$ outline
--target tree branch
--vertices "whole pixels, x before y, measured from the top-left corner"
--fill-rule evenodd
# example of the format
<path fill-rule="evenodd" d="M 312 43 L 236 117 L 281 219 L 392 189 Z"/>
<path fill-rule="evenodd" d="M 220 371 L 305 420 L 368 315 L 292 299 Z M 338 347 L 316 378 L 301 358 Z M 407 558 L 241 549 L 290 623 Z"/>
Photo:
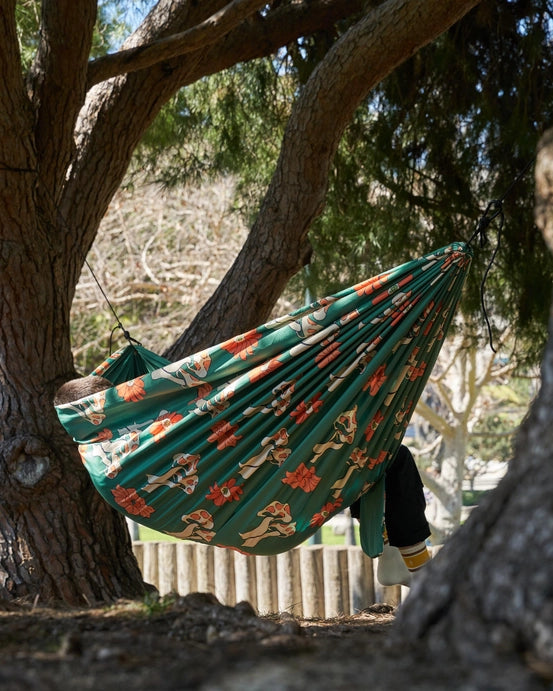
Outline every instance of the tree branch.
<path fill-rule="evenodd" d="M 420 399 L 416 407 L 416 412 L 422 417 L 443 437 L 448 438 L 452 438 L 453 434 L 453 429 L 442 416 L 439 415 L 436 411 L 423 401 Z"/>
<path fill-rule="evenodd" d="M 249 17 L 266 4 L 266 0 L 233 0 L 229 4 L 201 23 L 182 32 L 152 42 L 148 44 L 131 48 L 101 57 L 89 63 L 88 71 L 87 88 L 107 79 L 123 74 L 147 68 L 157 63 L 175 58 L 194 51 L 216 42 L 241 22 Z"/>
<path fill-rule="evenodd" d="M 42 184 L 48 184 L 52 200 L 57 198 L 65 180 L 65 173 L 73 152 L 73 133 L 78 114 L 85 98 L 86 73 L 97 10 L 97 0 L 44 0 L 42 4 L 42 17 L 39 43 L 35 61 L 29 76 L 29 84 L 36 116 L 35 125 L 35 143 L 40 166 Z"/>
<path fill-rule="evenodd" d="M 418 468 L 421 479 L 425 487 L 435 495 L 437 499 L 442 500 L 447 498 L 447 491 L 440 479 L 436 474 L 429 473 L 425 468 Z"/>
<path fill-rule="evenodd" d="M 16 28 L 15 11 L 15 3 L 10 0 L 0 0 L 0 91 L 0 203 L 4 209 L 12 208 L 14 217 L 21 216 L 21 201 L 24 197 L 25 184 L 22 173 L 35 172 L 36 164 L 32 143 L 32 124 L 28 99 L 25 93 Z M 17 186 L 21 190 L 19 198 L 14 190 Z M 4 232 L 5 228 L 0 228 L 0 237 Z"/>

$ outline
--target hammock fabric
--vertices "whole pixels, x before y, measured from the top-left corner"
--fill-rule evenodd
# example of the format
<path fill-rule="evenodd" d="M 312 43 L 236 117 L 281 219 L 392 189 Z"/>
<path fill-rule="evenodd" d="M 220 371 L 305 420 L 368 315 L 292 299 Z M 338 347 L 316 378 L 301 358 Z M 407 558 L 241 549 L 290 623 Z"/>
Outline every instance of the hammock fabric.
<path fill-rule="evenodd" d="M 323 523 L 361 496 L 361 545 L 369 556 L 381 553 L 385 471 L 398 448 L 435 361 L 454 312 L 471 259 L 471 251 L 464 243 L 455 243 L 172 364 L 138 345 L 130 345 L 113 354 L 92 373 L 110 379 L 114 387 L 56 408 L 63 426 L 79 445 L 80 454 L 96 488 L 111 505 L 134 520 L 169 535 L 227 547 L 251 554 L 276 554 L 296 546 L 316 532 Z"/>

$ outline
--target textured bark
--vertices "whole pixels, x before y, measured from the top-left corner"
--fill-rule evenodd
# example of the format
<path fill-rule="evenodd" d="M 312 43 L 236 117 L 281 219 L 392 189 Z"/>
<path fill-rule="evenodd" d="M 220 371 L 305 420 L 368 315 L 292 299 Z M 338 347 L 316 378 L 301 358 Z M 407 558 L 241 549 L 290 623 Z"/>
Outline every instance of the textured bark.
<path fill-rule="evenodd" d="M 549 129 L 544 134 L 540 140 L 538 147 L 536 166 L 535 214 L 536 223 L 541 229 L 545 240 L 550 251 L 553 252 L 553 129 Z"/>
<path fill-rule="evenodd" d="M 204 21 L 188 30 L 159 39 L 151 43 L 121 50 L 115 54 L 108 54 L 92 62 L 88 71 L 88 83 L 89 87 L 100 82 L 123 73 L 128 73 L 147 68 L 160 62 L 176 58 L 200 48 L 213 44 L 266 4 L 265 0 L 235 0 Z"/>
<path fill-rule="evenodd" d="M 58 432 L 45 441 L 27 433 L 19 438 L 12 437 L 9 452 L 2 446 L 3 465 L 9 472 L 7 479 L 2 481 L 4 501 L 0 504 L 0 599 L 25 599 L 46 604 L 57 602 L 80 605 L 108 602 L 123 597 L 138 597 L 146 592 L 136 560 L 133 556 L 129 534 L 124 519 L 113 512 L 92 487 L 75 450 Z"/>
<path fill-rule="evenodd" d="M 327 0 L 276 3 L 262 16 L 248 17 L 252 2 L 232 3 L 247 12 L 220 41 L 210 41 L 188 53 L 155 64 L 88 87 L 94 68 L 87 63 L 96 3 L 92 1 L 44 0 L 37 58 L 25 84 L 22 76 L 15 25 L 15 2 L 0 0 L 0 311 L 0 598 L 28 597 L 74 603 L 136 596 L 144 590 L 123 519 L 97 497 L 58 421 L 51 401 L 57 386 L 74 375 L 70 343 L 69 313 L 76 282 L 103 215 L 123 177 L 135 146 L 164 103 L 182 86 L 239 62 L 264 55 L 307 32 L 330 27 L 338 20 L 364 10 L 365 18 L 321 69 L 293 116 L 279 166 L 251 237 L 221 290 L 208 305 L 194 328 L 203 344 L 229 331 L 235 332 L 267 315 L 285 282 L 305 260 L 308 249 L 305 236 L 310 222 L 322 207 L 328 164 L 339 138 L 357 103 L 377 80 L 468 11 L 478 1 L 408 0 L 371 1 Z M 160 0 L 125 48 L 151 44 L 179 33 L 186 36 L 227 5 L 223 0 L 188 1 Z M 371 7 L 382 5 L 386 11 L 370 16 Z M 366 60 L 374 64 L 367 73 Z"/>
<path fill-rule="evenodd" d="M 394 644 L 416 641 L 434 656 L 453 658 L 472 674 L 475 684 L 493 677 L 492 669 L 500 670 L 512 689 L 544 688 L 544 681 L 553 677 L 553 337 L 550 335 L 543 359 L 541 391 L 518 435 L 516 453 L 505 478 L 440 552 L 416 587 L 398 616 Z M 542 142 L 537 173 L 537 218 L 546 234 L 552 217 L 553 139 L 548 134 Z M 550 334 L 553 330 L 553 317 L 550 324 Z"/>

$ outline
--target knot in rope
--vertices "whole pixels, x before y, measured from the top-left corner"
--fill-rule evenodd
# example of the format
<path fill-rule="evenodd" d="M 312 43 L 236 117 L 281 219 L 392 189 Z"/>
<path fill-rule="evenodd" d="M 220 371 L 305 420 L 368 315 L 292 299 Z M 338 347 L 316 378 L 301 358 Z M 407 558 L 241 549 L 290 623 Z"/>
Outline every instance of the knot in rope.
<path fill-rule="evenodd" d="M 490 201 L 484 212 L 478 222 L 475 230 L 467 244 L 469 247 L 477 237 L 481 248 L 485 247 L 489 242 L 487 231 L 492 222 L 499 217 L 500 223 L 498 234 L 498 236 L 503 227 L 504 222 L 503 199 L 495 199 Z"/>

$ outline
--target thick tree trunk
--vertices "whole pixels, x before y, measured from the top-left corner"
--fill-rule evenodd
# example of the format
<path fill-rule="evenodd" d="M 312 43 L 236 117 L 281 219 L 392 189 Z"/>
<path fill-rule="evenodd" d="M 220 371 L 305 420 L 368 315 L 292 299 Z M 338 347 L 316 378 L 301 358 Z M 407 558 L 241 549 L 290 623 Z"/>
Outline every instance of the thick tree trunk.
<path fill-rule="evenodd" d="M 93 488 L 79 458 L 76 448 L 59 424 L 52 402 L 53 393 L 62 382 L 74 376 L 69 335 L 69 303 L 66 290 L 61 290 L 63 268 L 56 253 L 52 251 L 44 229 L 51 226 L 30 212 L 11 220 L 3 213 L 4 239 L 9 228 L 14 247 L 0 275 L 0 412 L 2 422 L 0 433 L 0 598 L 32 598 L 42 602 L 61 601 L 71 604 L 82 604 L 137 596 L 144 592 L 142 578 L 132 552 L 125 521 L 101 500 Z M 12 174 L 19 188 L 19 200 L 32 193 L 32 185 L 24 190 L 24 176 Z M 16 249 L 26 247 L 26 239 L 33 244 L 20 253 Z"/>
<path fill-rule="evenodd" d="M 478 683 L 498 675 L 511 681 L 504 688 L 499 681 L 497 688 L 523 689 L 544 688 L 535 679 L 535 671 L 545 677 L 553 675 L 553 433 L 550 414 L 553 409 L 553 339 L 550 339 L 542 368 L 543 382 L 542 389 L 529 418 L 520 433 L 516 455 L 506 476 L 439 553 L 415 587 L 398 615 L 393 644 L 400 645 L 415 641 L 435 659 L 451 659 L 473 675 Z"/>
<path fill-rule="evenodd" d="M 21 447 L 12 450 L 10 455 L 3 454 L 3 466 L 13 468 L 9 482 L 4 484 L 2 501 L 0 505 L 0 599 L 30 600 L 44 604 L 62 602 L 72 605 L 82 605 L 113 601 L 119 598 L 136 598 L 146 593 L 141 574 L 132 552 L 130 538 L 124 519 L 110 508 L 94 490 L 76 452 L 59 434 L 53 436 L 47 445 L 31 434 L 19 438 Z"/>

